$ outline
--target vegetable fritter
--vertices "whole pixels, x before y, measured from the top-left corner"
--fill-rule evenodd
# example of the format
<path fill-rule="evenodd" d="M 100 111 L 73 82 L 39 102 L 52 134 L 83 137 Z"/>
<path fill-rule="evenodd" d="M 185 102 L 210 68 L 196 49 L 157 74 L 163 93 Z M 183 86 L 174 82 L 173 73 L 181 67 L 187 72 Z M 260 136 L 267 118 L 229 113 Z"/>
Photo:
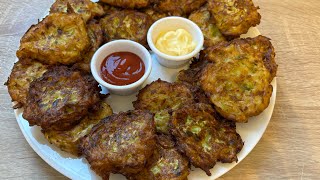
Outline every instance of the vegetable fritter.
<path fill-rule="evenodd" d="M 268 106 L 273 89 L 270 83 L 275 75 L 276 73 L 277 66 L 274 60 L 274 50 L 271 43 L 268 38 L 261 36 L 255 37 L 257 38 L 236 39 L 230 42 L 222 43 L 214 47 L 206 49 L 206 53 L 205 59 L 213 62 L 206 66 L 201 77 L 201 84 L 202 88 L 210 98 L 216 109 L 222 116 L 230 120 L 241 122 L 247 122 L 248 118 L 260 114 Z"/>
<path fill-rule="evenodd" d="M 140 172 L 146 164 L 147 159 L 151 157 L 156 146 L 155 132 L 155 128 L 152 114 L 146 111 L 134 110 L 135 111 L 122 112 L 113 115 L 101 121 L 98 125 L 94 126 L 90 133 L 81 140 L 80 147 L 81 150 L 91 166 L 91 169 L 104 178 L 108 177 L 109 172 L 122 174 L 128 176 Z"/>
<path fill-rule="evenodd" d="M 30 86 L 27 98 L 27 102 L 22 116 L 29 122 L 30 126 L 36 125 L 40 126 L 44 130 L 68 130 L 78 123 L 80 119 L 87 115 L 89 110 L 100 100 L 100 89 L 97 83 L 91 75 L 85 75 L 78 71 L 72 70 L 64 66 L 58 66 L 51 68 L 39 78 L 31 83 Z"/>
<path fill-rule="evenodd" d="M 75 126 L 71 129 L 66 131 L 58 131 L 54 130 L 42 131 L 43 132 L 46 139 L 52 144 L 53 144 L 58 147 L 62 150 L 70 153 L 77 156 L 81 154 L 78 149 L 80 139 L 86 135 L 90 132 L 94 125 L 98 124 L 101 120 L 111 115 L 112 115 L 112 110 L 105 100 L 99 102 L 97 110 L 90 112 L 87 116 L 82 119 L 81 119 L 80 123 Z"/>
<path fill-rule="evenodd" d="M 13 107 L 15 108 L 19 108 L 26 104 L 28 90 L 29 90 L 30 83 L 36 79 L 41 77 L 47 70 L 47 66 L 42 64 L 42 63 L 28 59 L 23 59 L 25 60 L 20 60 L 16 63 L 15 64 L 12 70 L 9 78 L 6 84 L 8 87 L 8 91 L 13 101 L 14 101 L 18 102 L 19 103 Z"/>
<path fill-rule="evenodd" d="M 203 33 L 204 37 L 204 46 L 207 47 L 213 46 L 221 42 L 225 41 L 225 39 L 215 24 L 215 21 L 211 14 L 206 5 L 199 10 L 192 12 L 192 13 L 189 17 L 190 20 L 194 22 L 199 26 Z"/>
<path fill-rule="evenodd" d="M 169 13 L 172 15 L 179 16 L 185 16 L 189 15 L 192 11 L 199 9 L 200 7 L 206 3 L 206 0 L 159 0 L 161 1 L 156 1 L 155 5 L 155 9 L 158 11 Z"/>
<path fill-rule="evenodd" d="M 240 135 L 236 131 L 236 127 L 234 122 L 220 121 L 216 120 L 214 116 L 215 113 L 211 106 L 206 104 L 192 104 L 183 107 L 173 112 L 171 121 L 170 122 L 171 132 L 177 142 L 176 144 L 178 149 L 188 157 L 192 165 L 200 168 L 206 172 L 210 176 L 211 174 L 209 170 L 214 167 L 217 161 L 228 163 L 230 163 L 237 160 L 237 153 L 241 151 L 243 144 Z"/>
<path fill-rule="evenodd" d="M 105 14 L 104 9 L 100 5 L 89 0 L 56 0 L 55 3 L 53 3 L 50 9 L 50 13 L 62 12 L 67 13 L 67 12 L 80 14 L 85 22 L 95 17 L 99 17 Z M 70 8 L 72 9 L 67 9 Z"/>
<path fill-rule="evenodd" d="M 103 32 L 98 20 L 92 20 L 87 23 L 87 30 L 89 38 L 90 38 L 91 46 L 90 50 L 83 55 L 82 61 L 77 63 L 72 66 L 75 68 L 81 70 L 85 72 L 91 72 L 90 65 L 91 60 L 95 52 L 101 45 L 104 41 Z"/>
<path fill-rule="evenodd" d="M 146 14 L 131 10 L 125 10 L 123 11 L 116 11 L 100 20 L 100 22 L 104 32 L 106 40 L 127 39 L 135 41 L 143 45 L 147 46 L 147 34 L 148 30 L 152 23 L 151 17 Z"/>
<path fill-rule="evenodd" d="M 170 180 L 186 180 L 189 173 L 189 163 L 188 159 L 179 153 L 174 147 L 174 145 L 168 147 L 168 144 L 173 144 L 173 142 L 169 142 L 162 146 L 163 143 L 162 140 L 169 141 L 171 140 L 160 138 L 161 139 L 156 138 L 158 139 L 158 144 L 152 156 L 148 161 L 146 167 L 140 172 L 135 175 L 127 178 L 130 180 Z M 159 136 L 162 137 L 164 136 Z"/>
<path fill-rule="evenodd" d="M 90 45 L 90 41 L 86 29 L 85 24 L 83 20 L 80 15 L 75 14 L 57 13 L 51 13 L 46 18 L 36 25 L 33 25 L 25 34 L 22 38 L 20 43 L 20 47 L 17 53 L 18 59 L 28 58 L 35 59 L 45 64 L 62 64 L 69 65 L 74 63 L 80 60 L 81 55 L 85 52 Z"/>
<path fill-rule="evenodd" d="M 138 109 L 147 110 L 155 114 L 154 118 L 156 125 L 157 131 L 163 133 L 168 134 L 168 122 L 170 118 L 170 112 L 186 104 L 194 103 L 194 98 L 191 91 L 186 85 L 178 83 L 170 83 L 160 80 L 160 79 L 148 85 L 141 90 L 137 96 L 137 101 L 133 102 L 134 108 Z"/>
<path fill-rule="evenodd" d="M 119 7 L 124 8 L 132 8 L 130 9 L 138 8 L 142 8 L 146 7 L 150 4 L 150 0 L 100 0 L 101 2 L 106 3 L 110 5 Z"/>
<path fill-rule="evenodd" d="M 258 25 L 260 22 L 261 17 L 258 11 L 259 8 L 254 6 L 252 0 L 208 0 L 210 10 L 212 14 L 216 21 L 216 24 L 219 29 L 224 35 L 233 37 L 237 37 L 248 32 L 249 28 Z"/>

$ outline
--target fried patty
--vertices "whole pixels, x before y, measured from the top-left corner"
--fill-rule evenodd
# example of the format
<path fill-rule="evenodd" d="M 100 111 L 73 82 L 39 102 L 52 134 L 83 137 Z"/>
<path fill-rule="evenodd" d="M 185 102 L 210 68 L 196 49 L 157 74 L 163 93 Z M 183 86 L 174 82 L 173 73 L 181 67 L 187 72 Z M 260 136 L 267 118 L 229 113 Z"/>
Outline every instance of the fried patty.
<path fill-rule="evenodd" d="M 102 101 L 98 103 L 98 109 L 96 110 L 91 110 L 88 114 L 88 115 L 81 119 L 80 123 L 74 126 L 72 129 L 64 131 L 50 130 L 46 131 L 44 130 L 42 131 L 46 139 L 52 144 L 53 144 L 58 147 L 63 151 L 65 151 L 77 156 L 81 155 L 81 151 L 80 153 L 78 148 L 80 140 L 80 139 L 86 135 L 90 132 L 94 125 L 98 124 L 101 120 L 113 114 L 111 107 L 107 104 L 106 100 L 102 100 Z"/>
<path fill-rule="evenodd" d="M 102 121 L 92 129 L 90 133 L 81 140 L 80 148 L 82 152 L 94 171 L 103 178 L 108 177 L 109 172 L 123 174 L 127 176 L 140 172 L 146 164 L 146 162 L 152 155 L 156 145 L 155 132 L 155 128 L 152 114 L 146 111 L 136 110 L 124 112 L 110 116 Z"/>
<path fill-rule="evenodd" d="M 15 108 L 19 108 L 26 104 L 28 90 L 31 82 L 40 77 L 47 71 L 47 66 L 42 64 L 42 63 L 28 59 L 23 59 L 25 60 L 20 60 L 14 65 L 9 78 L 6 84 L 8 87 L 8 91 L 12 99 L 12 101 L 15 101 L 19 103 L 13 107 Z"/>
<path fill-rule="evenodd" d="M 154 118 L 156 125 L 157 131 L 163 133 L 168 134 L 168 122 L 170 118 L 170 112 L 186 104 L 194 103 L 194 98 L 191 91 L 186 85 L 179 83 L 170 83 L 160 80 L 160 79 L 148 85 L 141 90 L 137 96 L 137 101 L 133 102 L 134 109 L 138 109 L 147 110 L 155 114 Z"/>
<path fill-rule="evenodd" d="M 150 0 L 100 0 L 101 2 L 106 3 L 110 5 L 119 7 L 124 8 L 132 8 L 130 9 L 138 8 L 142 8 L 146 7 L 150 4 Z"/>
<path fill-rule="evenodd" d="M 260 22 L 261 17 L 258 11 L 259 8 L 254 6 L 252 0 L 208 0 L 210 10 L 213 16 L 216 21 L 216 24 L 219 29 L 224 35 L 233 37 L 237 37 L 248 32 L 249 28 L 258 25 Z"/>
<path fill-rule="evenodd" d="M 90 73 L 91 72 L 90 65 L 91 60 L 93 56 L 97 49 L 101 46 L 104 41 L 103 31 L 101 26 L 100 25 L 99 21 L 95 20 L 92 20 L 87 23 L 87 29 L 88 35 L 90 39 L 91 46 L 89 50 L 83 55 L 82 60 L 82 61 L 77 63 L 73 65 L 73 69 L 74 68 Z"/>
<path fill-rule="evenodd" d="M 160 12 L 170 13 L 171 15 L 180 16 L 188 16 L 191 12 L 196 10 L 206 3 L 206 0 L 162 0 L 160 1 L 156 1 L 155 4 L 155 9 Z"/>
<path fill-rule="evenodd" d="M 135 175 L 128 177 L 129 180 L 169 180 L 167 179 L 174 180 L 186 180 L 189 173 L 189 162 L 187 158 L 179 153 L 173 146 L 167 147 L 169 146 L 162 146 L 160 139 L 163 140 L 163 138 L 159 138 L 157 142 L 158 142 L 157 148 L 155 149 L 154 153 L 147 163 L 146 167 L 141 171 Z M 168 142 L 167 144 L 172 144 L 173 143 Z"/>
<path fill-rule="evenodd" d="M 231 122 L 217 121 L 214 116 L 215 113 L 213 109 L 209 104 L 199 104 L 193 104 L 185 106 L 173 112 L 171 121 L 170 122 L 171 132 L 177 142 L 176 144 L 178 149 L 188 157 L 192 165 L 200 168 L 205 171 L 208 176 L 211 176 L 210 169 L 213 168 L 217 161 L 226 162 L 230 163 L 237 160 L 237 153 L 243 148 L 243 143 L 239 134 L 237 135 L 235 123 Z"/>
<path fill-rule="evenodd" d="M 40 126 L 44 130 L 68 130 L 78 123 L 80 119 L 87 115 L 90 108 L 94 106 L 100 99 L 100 89 L 97 83 L 91 75 L 85 75 L 78 71 L 70 69 L 64 66 L 58 66 L 51 68 L 40 78 L 31 82 L 27 98 L 27 102 L 22 116 L 28 121 L 30 126 L 36 125 Z"/>
<path fill-rule="evenodd" d="M 216 110 L 225 118 L 238 122 L 247 122 L 248 118 L 260 114 L 269 104 L 270 98 L 272 94 L 272 87 L 270 83 L 275 75 L 277 66 L 274 60 L 274 50 L 268 38 L 261 36 L 255 37 L 257 38 L 237 39 L 230 42 L 222 43 L 217 46 L 207 49 L 205 59 L 214 62 L 207 65 L 203 71 L 201 78 L 201 84 L 202 88 L 210 98 L 211 102 L 215 105 Z"/>
<path fill-rule="evenodd" d="M 100 20 L 101 25 L 103 29 L 105 37 L 106 40 L 127 39 L 138 42 L 139 43 L 143 45 L 147 46 L 147 34 L 148 30 L 152 23 L 152 19 L 146 14 L 139 12 L 131 10 L 124 10 L 122 11 L 116 11 Z"/>
<path fill-rule="evenodd" d="M 20 47 L 17 52 L 17 56 L 19 59 L 28 58 L 35 59 L 45 64 L 51 64 L 49 65 L 60 64 L 69 65 L 74 63 L 80 60 L 81 55 L 85 52 L 90 45 L 90 41 L 86 29 L 85 24 L 83 20 L 80 15 L 75 14 L 57 13 L 51 13 L 46 18 L 36 25 L 33 25 L 25 34 L 22 38 L 20 43 Z"/>
<path fill-rule="evenodd" d="M 75 13 L 80 14 L 85 22 L 86 22 L 95 17 L 99 17 L 105 14 L 103 7 L 98 4 L 93 2 L 89 0 L 56 0 L 52 5 L 50 9 L 50 13 L 64 12 L 65 13 Z"/>
<path fill-rule="evenodd" d="M 205 6 L 200 9 L 191 13 L 189 17 L 190 20 L 194 22 L 199 26 L 203 33 L 204 37 L 204 46 L 207 47 L 213 46 L 221 42 L 226 41 L 224 36 L 221 33 L 216 25 L 216 23 L 210 12 L 207 7 L 208 6 Z"/>

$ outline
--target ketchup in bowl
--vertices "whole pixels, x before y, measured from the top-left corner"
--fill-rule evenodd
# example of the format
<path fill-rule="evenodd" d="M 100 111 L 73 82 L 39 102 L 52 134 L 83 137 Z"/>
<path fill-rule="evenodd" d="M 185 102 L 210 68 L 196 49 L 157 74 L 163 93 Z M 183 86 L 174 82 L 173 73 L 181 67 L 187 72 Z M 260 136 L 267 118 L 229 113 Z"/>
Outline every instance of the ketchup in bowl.
<path fill-rule="evenodd" d="M 107 56 L 103 61 L 101 65 L 101 76 L 104 81 L 110 84 L 122 86 L 131 84 L 137 81 L 144 75 L 145 71 L 145 66 L 143 62 L 140 57 L 133 53 L 129 52 L 116 52 Z"/>

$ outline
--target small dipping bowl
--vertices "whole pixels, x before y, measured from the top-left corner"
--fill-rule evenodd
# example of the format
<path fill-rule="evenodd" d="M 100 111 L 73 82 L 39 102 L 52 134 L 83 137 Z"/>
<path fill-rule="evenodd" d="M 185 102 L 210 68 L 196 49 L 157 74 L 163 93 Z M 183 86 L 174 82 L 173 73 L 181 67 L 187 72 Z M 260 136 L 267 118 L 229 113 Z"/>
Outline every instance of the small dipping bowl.
<path fill-rule="evenodd" d="M 128 95 L 132 94 L 140 89 L 150 74 L 152 69 L 152 61 L 151 56 L 149 52 L 145 47 L 140 44 L 130 40 L 116 40 L 105 44 L 97 50 L 92 58 L 90 66 L 92 74 L 95 79 L 99 84 L 108 89 L 111 94 L 122 95 Z M 101 65 L 105 58 L 111 54 L 117 52 L 130 52 L 135 54 L 140 57 L 143 62 L 145 66 L 145 72 L 143 76 L 137 81 L 131 84 L 122 86 L 118 85 L 114 85 L 106 82 L 102 79 L 101 74 Z"/>
<path fill-rule="evenodd" d="M 173 17 L 169 17 L 163 18 L 155 22 L 150 28 L 147 35 L 147 39 L 149 46 L 153 52 L 154 52 L 159 63 L 164 66 L 170 68 L 177 68 L 182 66 L 189 62 L 189 61 L 199 53 L 203 46 L 204 41 L 204 37 L 202 32 L 201 30 L 195 23 L 188 19 L 180 17 L 172 16 Z M 178 29 L 184 29 L 190 33 L 193 38 L 193 40 L 196 44 L 196 46 L 194 50 L 188 54 L 180 56 L 176 56 L 168 55 L 158 50 L 155 45 L 157 39 L 160 34 L 161 33 L 165 33 L 169 31 L 174 31 Z"/>

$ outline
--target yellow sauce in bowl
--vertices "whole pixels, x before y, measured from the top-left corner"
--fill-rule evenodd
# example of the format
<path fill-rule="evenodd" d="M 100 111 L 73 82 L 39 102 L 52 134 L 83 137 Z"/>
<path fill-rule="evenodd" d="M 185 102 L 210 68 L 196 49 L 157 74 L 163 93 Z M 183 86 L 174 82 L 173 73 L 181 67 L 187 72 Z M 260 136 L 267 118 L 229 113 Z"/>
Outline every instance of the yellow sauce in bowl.
<path fill-rule="evenodd" d="M 180 56 L 185 55 L 190 53 L 195 49 L 196 45 L 191 34 L 187 31 L 184 29 L 178 29 L 174 31 L 163 32 L 165 33 L 160 33 L 156 41 L 155 46 L 159 51 L 168 55 L 175 56 Z"/>

